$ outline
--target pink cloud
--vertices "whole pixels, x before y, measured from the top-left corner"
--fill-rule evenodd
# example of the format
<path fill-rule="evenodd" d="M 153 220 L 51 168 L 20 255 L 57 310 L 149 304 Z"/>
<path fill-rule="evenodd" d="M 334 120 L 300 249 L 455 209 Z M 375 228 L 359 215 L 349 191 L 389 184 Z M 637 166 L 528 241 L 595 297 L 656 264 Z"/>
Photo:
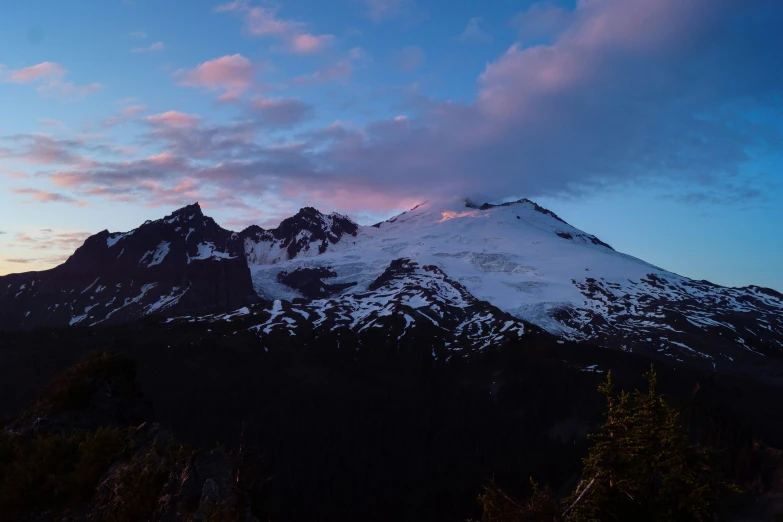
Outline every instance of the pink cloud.
<path fill-rule="evenodd" d="M 161 153 L 149 156 L 146 159 L 151 162 L 161 165 L 170 164 L 176 161 L 176 158 L 172 154 L 167 152 Z"/>
<path fill-rule="evenodd" d="M 239 0 L 216 7 L 214 11 L 219 13 L 230 12 L 240 13 L 244 20 L 244 33 L 254 37 L 269 37 L 282 39 L 285 44 L 273 47 L 273 50 L 301 54 L 312 54 L 321 52 L 333 43 L 335 39 L 333 34 L 315 35 L 306 31 L 307 24 L 294 20 L 281 18 L 277 16 L 278 7 L 251 7 L 247 1 Z"/>
<path fill-rule="evenodd" d="M 0 174 L 8 177 L 14 179 L 26 179 L 30 177 L 30 175 L 26 173 L 19 171 L 12 170 L 6 169 L 0 169 Z"/>
<path fill-rule="evenodd" d="M 15 149 L 7 155 L 31 164 L 42 165 L 69 165 L 87 168 L 94 166 L 94 162 L 88 157 L 78 153 L 79 148 L 84 148 L 84 143 L 79 139 L 57 139 L 48 134 L 35 133 L 9 137 L 8 141 L 16 145 Z"/>
<path fill-rule="evenodd" d="M 44 62 L 39 64 L 26 68 L 10 72 L 9 77 L 7 81 L 14 83 L 27 83 L 36 82 L 44 80 L 53 80 L 61 78 L 66 74 L 66 69 L 60 64 L 53 62 Z"/>
<path fill-rule="evenodd" d="M 168 111 L 164 113 L 153 115 L 147 117 L 146 121 L 154 125 L 174 127 L 187 127 L 192 128 L 196 126 L 201 119 L 199 115 L 188 114 L 176 111 Z"/>
<path fill-rule="evenodd" d="M 34 66 L 12 71 L 3 77 L 3 81 L 22 84 L 37 83 L 36 90 L 44 95 L 54 96 L 66 100 L 75 100 L 98 91 L 104 87 L 101 83 L 94 83 L 83 86 L 78 86 L 71 82 L 62 80 L 68 71 L 61 65 L 54 62 L 43 62 Z"/>
<path fill-rule="evenodd" d="M 55 193 L 33 188 L 16 188 L 9 191 L 14 194 L 25 195 L 31 196 L 35 201 L 43 203 L 57 202 L 62 203 L 74 204 L 78 206 L 85 206 L 88 204 L 86 201 L 77 199 L 60 193 Z"/>
<path fill-rule="evenodd" d="M 177 71 L 174 76 L 181 76 L 180 85 L 192 87 L 201 87 L 213 91 L 225 91 L 218 99 L 225 100 L 237 99 L 253 84 L 254 67 L 251 61 L 239 54 L 221 57 L 202 63 L 192 70 Z"/>
<path fill-rule="evenodd" d="M 247 10 L 245 17 L 246 28 L 247 32 L 253 36 L 259 37 L 272 36 L 284 36 L 303 29 L 305 24 L 297 21 L 280 19 L 276 17 L 276 10 L 259 7 L 255 7 Z"/>
<path fill-rule="evenodd" d="M 139 143 L 161 152 L 142 160 L 104 162 L 90 169 L 75 167 L 52 176 L 54 184 L 105 198 L 142 202 L 175 200 L 188 190 L 211 195 L 222 189 L 226 201 L 275 197 L 359 212 L 373 207 L 378 213 L 440 194 L 487 199 L 577 193 L 603 184 L 611 186 L 656 176 L 669 181 L 688 177 L 711 180 L 735 171 L 749 157 L 745 151 L 755 144 L 740 113 L 723 111 L 736 100 L 769 99 L 780 90 L 782 75 L 769 69 L 769 39 L 776 35 L 777 24 L 753 11 L 761 26 L 755 39 L 742 40 L 723 31 L 744 8 L 710 0 L 621 0 L 582 1 L 550 44 L 530 47 L 515 44 L 487 65 L 480 75 L 475 99 L 463 102 L 439 102 L 412 92 L 404 111 L 408 117 L 377 120 L 361 127 L 337 125 L 295 135 L 290 142 L 255 141 L 264 121 L 296 121 L 299 106 L 291 99 L 251 99 L 242 106 L 249 121 L 218 125 L 175 112 L 151 116 Z M 358 52 L 296 81 L 300 83 L 333 81 L 349 77 L 362 53 Z M 219 90 L 218 82 L 202 81 L 206 89 Z"/>
<path fill-rule="evenodd" d="M 290 51 L 299 54 L 312 54 L 321 52 L 333 43 L 335 39 L 333 35 L 325 35 L 315 36 L 308 33 L 302 33 L 293 37 L 290 43 Z"/>

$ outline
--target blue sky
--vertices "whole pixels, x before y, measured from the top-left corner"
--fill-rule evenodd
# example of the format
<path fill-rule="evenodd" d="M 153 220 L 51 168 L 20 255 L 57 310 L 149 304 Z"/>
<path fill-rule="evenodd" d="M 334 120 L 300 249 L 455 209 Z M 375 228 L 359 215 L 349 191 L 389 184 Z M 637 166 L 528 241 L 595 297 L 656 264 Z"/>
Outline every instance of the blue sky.
<path fill-rule="evenodd" d="M 687 276 L 733 286 L 756 284 L 783 290 L 783 139 L 783 34 L 783 5 L 774 0 L 588 0 L 553 2 L 450 0 L 221 1 L 91 0 L 5 0 L 0 11 L 0 274 L 46 268 L 61 262 L 91 232 L 128 229 L 196 200 L 225 227 L 240 228 L 253 222 L 270 227 L 305 204 L 346 213 L 366 224 L 430 198 L 465 197 L 495 201 L 528 196 L 623 251 Z"/>

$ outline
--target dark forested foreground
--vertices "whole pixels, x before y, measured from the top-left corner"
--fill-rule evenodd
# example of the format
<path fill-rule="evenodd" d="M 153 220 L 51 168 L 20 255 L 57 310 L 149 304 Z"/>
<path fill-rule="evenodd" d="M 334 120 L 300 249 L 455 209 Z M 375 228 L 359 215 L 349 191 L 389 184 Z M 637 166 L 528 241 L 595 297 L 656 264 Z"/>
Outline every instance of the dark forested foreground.
<path fill-rule="evenodd" d="M 436 362 L 427 346 L 360 343 L 342 334 L 310 346 L 306 339 L 263 346 L 254 336 L 225 336 L 199 324 L 166 325 L 150 322 L 94 329 L 42 330 L 0 336 L 0 416 L 7 419 L 0 444 L 0 518 L 7 520 L 146 520 L 375 521 L 714 520 L 775 520 L 777 494 L 783 492 L 783 457 L 775 448 L 783 447 L 782 389 L 734 376 L 698 373 L 686 367 L 656 363 L 657 389 L 653 394 L 642 376 L 651 369 L 643 357 L 576 344 L 561 344 L 550 336 L 492 347 L 467 360 Z M 613 388 L 605 387 L 607 371 L 612 370 Z"/>

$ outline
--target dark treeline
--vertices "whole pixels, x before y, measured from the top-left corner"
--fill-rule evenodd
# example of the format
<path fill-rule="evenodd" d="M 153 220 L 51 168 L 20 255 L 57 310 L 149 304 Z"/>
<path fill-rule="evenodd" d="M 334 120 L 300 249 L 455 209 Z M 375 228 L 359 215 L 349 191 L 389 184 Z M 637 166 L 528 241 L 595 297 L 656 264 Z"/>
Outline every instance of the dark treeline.
<path fill-rule="evenodd" d="M 112 349 L 136 363 L 135 384 L 154 407 L 154 419 L 181 442 L 200 448 L 238 448 L 240 441 L 256 453 L 248 467 L 255 478 L 250 496 L 259 516 L 276 521 L 336 520 L 453 521 L 482 516 L 476 497 L 489 480 L 521 499 L 530 494 L 529 476 L 551 487 L 555 495 L 565 498 L 580 481 L 581 461 L 591 444 L 586 435 L 600 428 L 606 403 L 596 390 L 606 373 L 584 372 L 578 368 L 596 364 L 603 370 L 612 368 L 618 388 L 631 389 L 645 386 L 641 376 L 650 367 L 647 359 L 585 345 L 559 344 L 547 335 L 522 344 L 492 347 L 468 360 L 435 361 L 425 338 L 396 347 L 383 340 L 359 343 L 347 332 L 336 331 L 333 339 L 320 339 L 317 345 L 304 339 L 261 339 L 248 334 L 228 335 L 213 326 L 193 324 L 162 325 L 151 322 L 94 329 L 43 330 L 0 336 L 0 415 L 11 420 L 54 375 L 94 350 Z M 725 449 L 720 465 L 729 479 L 757 495 L 773 489 L 776 469 L 771 469 L 753 441 L 783 447 L 782 412 L 769 406 L 783 399 L 781 389 L 726 375 L 702 375 L 686 368 L 658 364 L 659 391 L 671 396 L 694 441 Z"/>

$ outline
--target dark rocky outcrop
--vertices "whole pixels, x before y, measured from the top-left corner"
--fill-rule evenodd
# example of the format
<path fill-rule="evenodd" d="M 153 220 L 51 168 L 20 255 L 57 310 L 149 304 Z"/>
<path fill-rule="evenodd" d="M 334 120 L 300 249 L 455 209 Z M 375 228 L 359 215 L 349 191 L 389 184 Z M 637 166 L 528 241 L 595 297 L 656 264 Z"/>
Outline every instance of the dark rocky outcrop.
<path fill-rule="evenodd" d="M 277 281 L 300 292 L 305 297 L 311 299 L 330 297 L 357 284 L 354 282 L 335 284 L 324 283 L 323 279 L 336 277 L 337 274 L 328 267 L 321 267 L 313 268 L 301 267 L 289 272 L 280 272 L 277 276 Z"/>
<path fill-rule="evenodd" d="M 249 227 L 241 232 L 240 236 L 245 239 L 249 249 L 248 254 L 249 259 L 254 259 L 254 250 L 276 249 L 286 253 L 284 259 L 293 259 L 300 255 L 313 249 L 319 254 L 324 253 L 328 246 L 339 242 L 346 236 L 357 236 L 359 226 L 347 217 L 336 213 L 325 215 L 313 207 L 304 207 L 293 216 L 282 221 L 277 228 L 265 230 L 255 225 Z"/>
<path fill-rule="evenodd" d="M 151 314 L 178 315 L 199 314 L 230 310 L 256 302 L 258 298 L 253 289 L 241 239 L 237 234 L 221 228 L 212 218 L 204 216 L 198 204 L 184 207 L 162 219 L 147 222 L 135 230 L 125 233 L 110 233 L 105 230 L 88 238 L 65 263 L 50 270 L 0 276 L 0 330 L 25 329 L 42 326 L 88 325 L 121 322 Z"/>

